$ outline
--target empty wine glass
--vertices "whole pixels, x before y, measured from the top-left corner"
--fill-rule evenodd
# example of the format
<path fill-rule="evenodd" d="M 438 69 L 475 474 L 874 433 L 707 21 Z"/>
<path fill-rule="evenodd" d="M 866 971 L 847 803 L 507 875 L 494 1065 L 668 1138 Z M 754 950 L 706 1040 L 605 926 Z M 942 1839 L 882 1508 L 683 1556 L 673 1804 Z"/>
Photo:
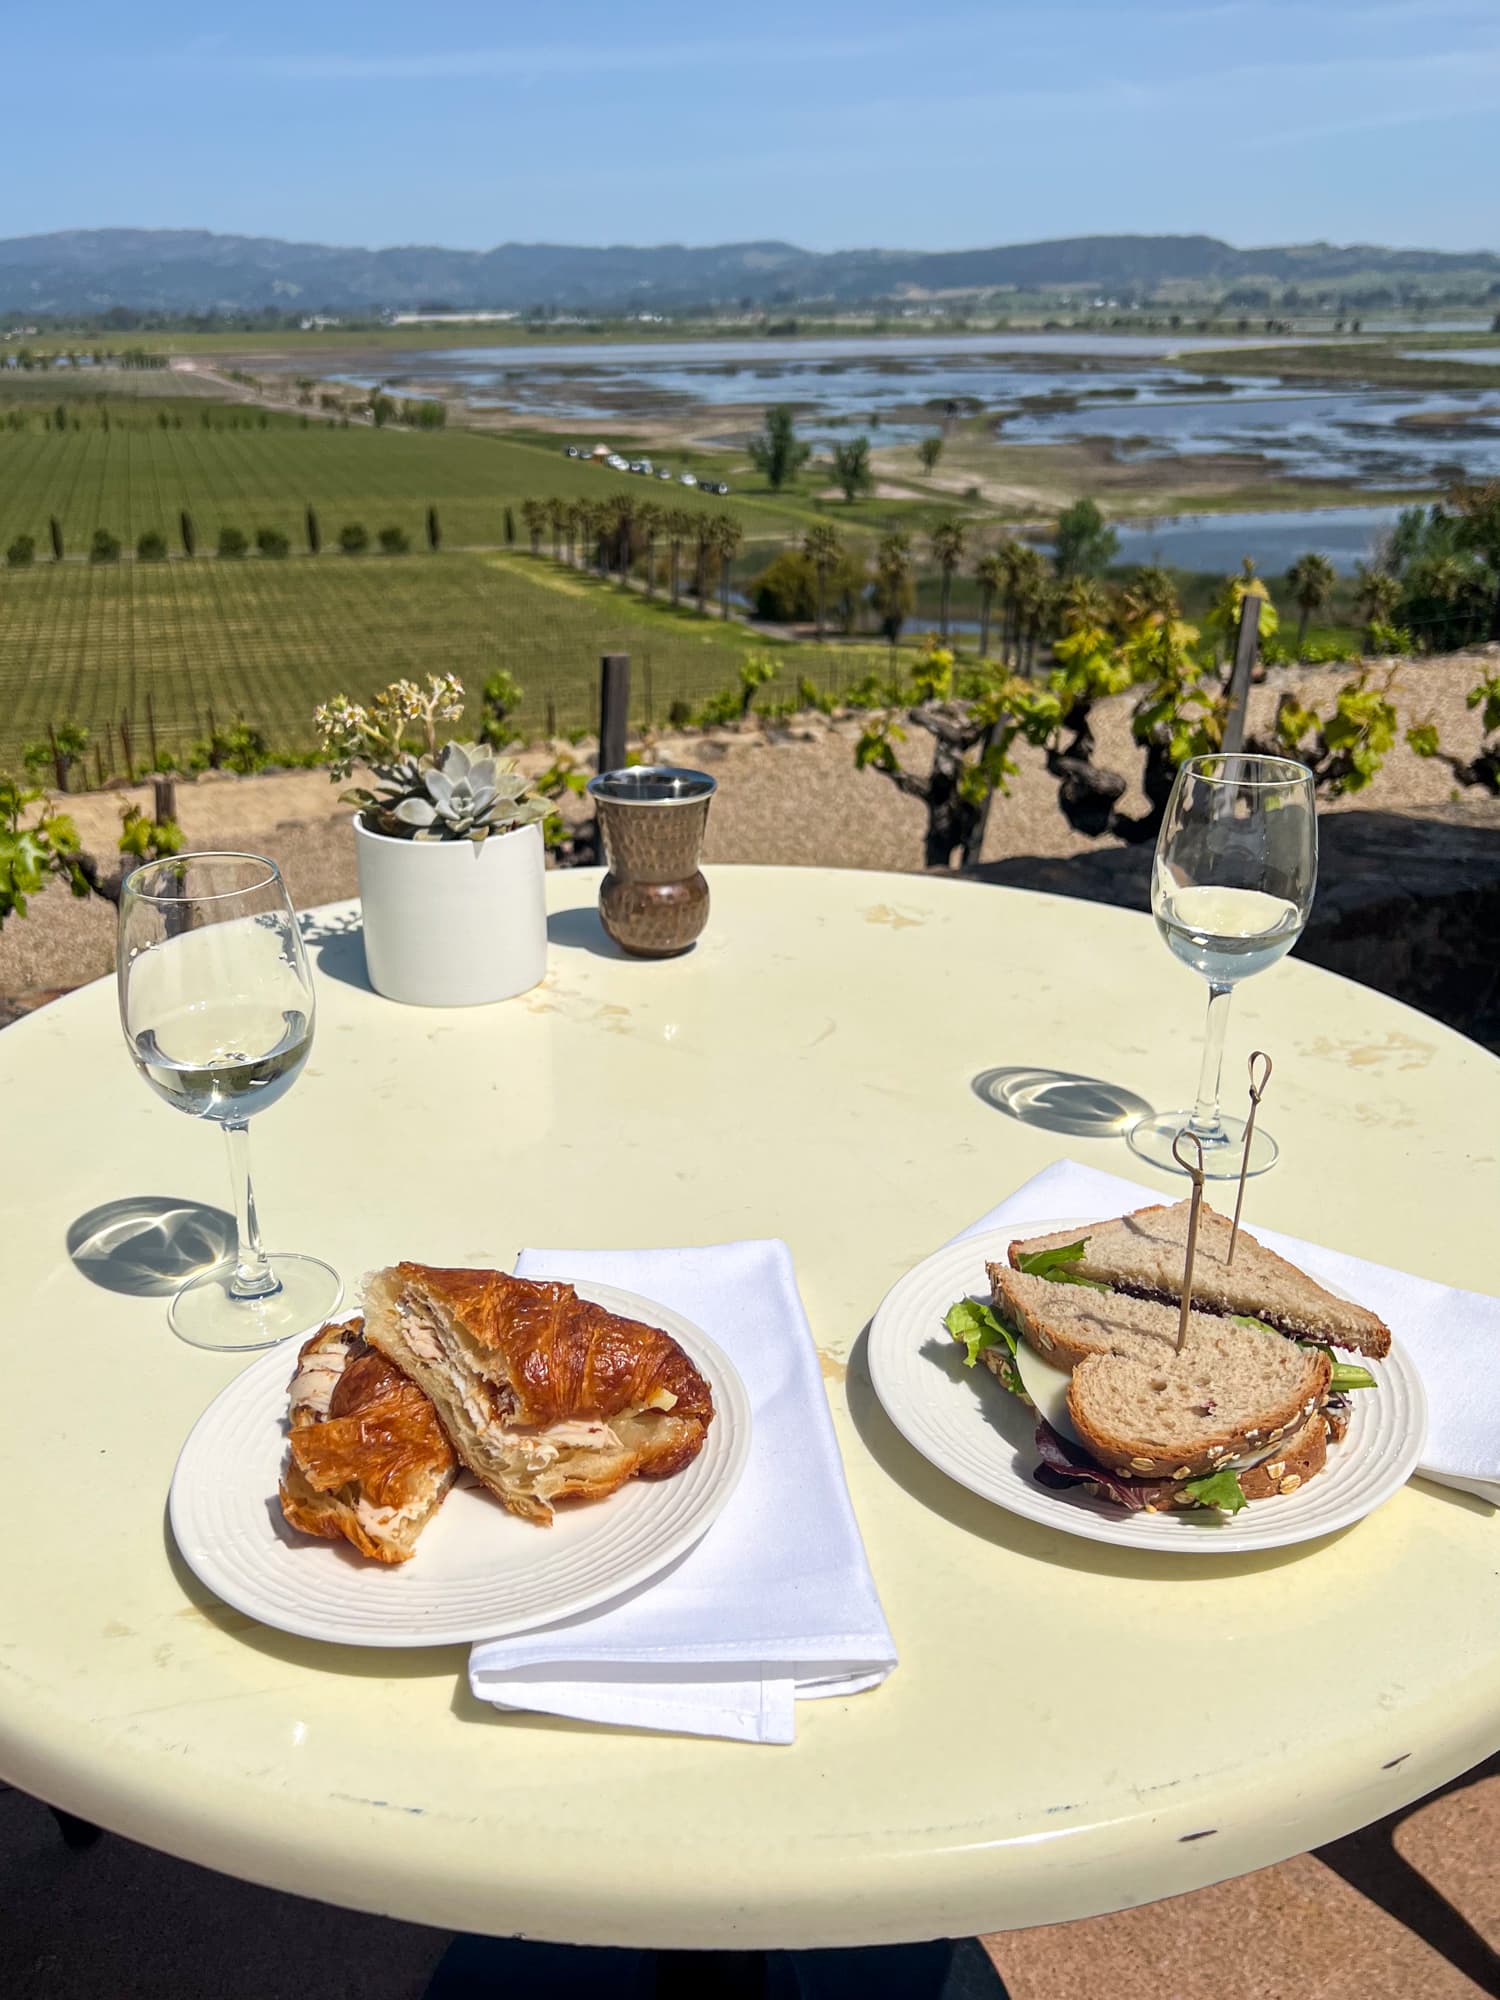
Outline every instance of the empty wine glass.
<path fill-rule="evenodd" d="M 122 1026 L 137 1069 L 158 1094 L 177 1109 L 222 1126 L 228 1146 L 237 1230 L 236 1256 L 193 1278 L 173 1298 L 168 1317 L 174 1332 L 193 1345 L 222 1350 L 252 1350 L 316 1328 L 337 1308 L 343 1288 L 335 1270 L 315 1257 L 267 1253 L 262 1249 L 249 1165 L 247 1120 L 281 1098 L 298 1076 L 311 1049 L 315 1012 L 314 988 L 296 919 L 278 867 L 265 857 L 238 853 L 197 853 L 146 864 L 126 877 L 120 903 L 117 974 Z"/>
<path fill-rule="evenodd" d="M 1156 1165 L 1179 1172 L 1172 1144 L 1186 1128 L 1202 1146 L 1205 1175 L 1216 1179 L 1239 1175 L 1246 1121 L 1221 1116 L 1218 1098 L 1230 995 L 1237 983 L 1273 965 L 1295 945 L 1311 911 L 1317 872 L 1317 828 L 1312 774 L 1296 761 L 1272 756 L 1221 753 L 1188 760 L 1179 768 L 1158 839 L 1152 875 L 1151 904 L 1158 928 L 1172 953 L 1209 982 L 1208 1015 L 1196 1105 L 1140 1120 L 1127 1135 L 1132 1149 Z M 1278 1157 L 1274 1139 L 1256 1124 L 1247 1171 L 1262 1172 Z"/>

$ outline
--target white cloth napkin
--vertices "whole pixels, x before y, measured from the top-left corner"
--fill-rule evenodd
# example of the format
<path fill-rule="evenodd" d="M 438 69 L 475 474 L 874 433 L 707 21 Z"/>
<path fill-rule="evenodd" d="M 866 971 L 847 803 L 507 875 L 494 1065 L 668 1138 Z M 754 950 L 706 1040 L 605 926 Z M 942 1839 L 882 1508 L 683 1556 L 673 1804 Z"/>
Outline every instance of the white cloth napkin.
<path fill-rule="evenodd" d="M 1333 1283 L 1382 1316 L 1420 1372 L 1428 1402 L 1428 1435 L 1419 1474 L 1500 1505 L 1500 1299 L 1456 1289 L 1255 1226 L 1255 1237 L 1323 1281 Z M 1111 1216 L 1163 1197 L 1160 1191 L 1065 1160 L 1049 1166 L 964 1232 L 963 1237 L 993 1227 L 1055 1218 Z"/>
<path fill-rule="evenodd" d="M 666 1572 L 597 1610 L 540 1630 L 474 1645 L 469 1661 L 474 1696 L 503 1707 L 538 1711 L 601 1723 L 780 1744 L 793 1741 L 795 1700 L 852 1694 L 879 1684 L 897 1662 L 853 1513 L 817 1357 L 788 1248 L 777 1239 L 686 1249 L 639 1251 L 524 1251 L 516 1275 L 604 1282 L 661 1302 L 698 1324 L 731 1356 L 752 1405 L 752 1449 L 737 1489 L 706 1537 Z"/>

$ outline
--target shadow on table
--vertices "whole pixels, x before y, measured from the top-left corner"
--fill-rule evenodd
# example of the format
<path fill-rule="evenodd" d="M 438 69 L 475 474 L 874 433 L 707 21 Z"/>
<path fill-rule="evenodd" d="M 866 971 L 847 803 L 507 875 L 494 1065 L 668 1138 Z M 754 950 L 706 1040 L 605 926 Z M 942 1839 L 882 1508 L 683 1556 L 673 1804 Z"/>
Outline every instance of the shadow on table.
<path fill-rule="evenodd" d="M 971 1088 L 980 1099 L 1015 1120 L 1069 1136 L 1118 1138 L 1141 1117 L 1150 1115 L 1154 1107 L 1127 1087 L 1102 1079 L 1048 1068 L 1009 1066 L 984 1070 L 971 1079 Z"/>
<path fill-rule="evenodd" d="M 579 907 L 549 913 L 547 920 L 548 944 L 568 949 L 581 949 L 593 955 L 619 961 L 628 956 L 610 938 L 604 929 L 596 907 Z"/>
<path fill-rule="evenodd" d="M 368 992 L 373 992 L 366 966 L 361 913 L 357 907 L 334 917 L 317 912 L 301 914 L 298 920 L 304 944 L 312 951 L 315 969 L 320 975 Z"/>
<path fill-rule="evenodd" d="M 68 1226 L 66 1248 L 75 1267 L 92 1283 L 121 1295 L 146 1297 L 171 1295 L 196 1275 L 224 1261 L 235 1250 L 236 1232 L 233 1216 L 221 1209 L 186 1199 L 147 1195 L 122 1197 L 89 1210 Z"/>
<path fill-rule="evenodd" d="M 1186 1564 L 1173 1553 L 1138 1550 L 1088 1540 L 1026 1519 L 975 1495 L 940 1471 L 900 1435 L 879 1402 L 868 1372 L 868 1325 L 861 1331 L 850 1356 L 845 1383 L 850 1414 L 860 1437 L 880 1467 L 912 1497 L 962 1531 L 1028 1559 L 1096 1575 L 1140 1581 L 1205 1583 L 1283 1567 L 1329 1546 L 1349 1530 L 1293 1546 L 1217 1556 L 1205 1552 Z M 967 1373 L 955 1345 L 933 1341 L 933 1367 L 945 1370 L 977 1395 L 1004 1394 L 986 1375 Z M 1025 1414 L 1007 1400 L 992 1407 L 986 1395 L 986 1410 L 995 1431 L 996 1452 L 1016 1452 L 1021 1446 L 1014 1422 Z M 1206 1524 L 1200 1532 L 1210 1538 L 1215 1530 Z"/>
<path fill-rule="evenodd" d="M 1004 2000 L 1005 1988 L 983 1948 L 976 1940 L 943 1940 L 927 1944 L 787 1952 L 659 1952 L 548 1945 L 534 1942 L 462 1936 L 450 1946 L 423 2000 L 479 2000 L 515 1990 L 545 1991 L 551 2000 L 589 2000 L 606 1991 L 620 2000 Z"/>

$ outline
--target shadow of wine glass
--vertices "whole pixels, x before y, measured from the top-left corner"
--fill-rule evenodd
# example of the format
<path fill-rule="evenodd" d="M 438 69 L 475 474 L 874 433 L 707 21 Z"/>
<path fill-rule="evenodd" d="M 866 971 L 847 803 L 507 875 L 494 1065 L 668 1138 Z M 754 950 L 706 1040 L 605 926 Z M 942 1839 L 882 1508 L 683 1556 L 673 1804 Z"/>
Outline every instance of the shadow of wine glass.
<path fill-rule="evenodd" d="M 77 1218 L 67 1229 L 66 1246 L 70 1260 L 85 1278 L 103 1288 L 123 1295 L 144 1297 L 173 1295 L 188 1280 L 226 1261 L 237 1244 L 235 1220 L 227 1211 L 183 1198 L 140 1195 L 120 1198 L 98 1206 Z"/>
<path fill-rule="evenodd" d="M 1141 1118 L 1151 1114 L 1153 1107 L 1135 1092 L 1108 1080 L 1047 1068 L 1012 1066 L 984 1070 L 971 1079 L 971 1088 L 981 1100 L 1019 1121 L 1073 1137 L 1121 1137 Z"/>

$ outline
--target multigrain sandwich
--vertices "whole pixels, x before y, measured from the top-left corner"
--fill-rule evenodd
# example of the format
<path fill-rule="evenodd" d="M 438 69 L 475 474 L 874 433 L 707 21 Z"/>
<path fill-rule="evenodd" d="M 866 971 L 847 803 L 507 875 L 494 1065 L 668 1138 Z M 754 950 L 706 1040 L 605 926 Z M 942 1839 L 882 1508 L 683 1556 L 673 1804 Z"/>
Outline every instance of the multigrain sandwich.
<path fill-rule="evenodd" d="M 969 1366 L 981 1358 L 1002 1384 L 1038 1410 L 1036 1477 L 1045 1485 L 1074 1485 L 1131 1510 L 1206 1509 L 1228 1514 L 1255 1500 L 1293 1493 L 1324 1468 L 1328 1448 L 1347 1434 L 1350 1392 L 1376 1386 L 1367 1368 L 1335 1359 L 1335 1347 L 1378 1358 L 1389 1351 L 1390 1331 L 1374 1314 L 1340 1299 L 1240 1230 L 1232 1265 L 1228 1260 L 1230 1222 L 1203 1204 L 1186 1329 L 1180 1327 L 1189 1202 L 1145 1209 L 1089 1229 L 1014 1240 L 1007 1265 L 988 1265 L 992 1301 L 961 1300 L 947 1314 L 948 1330 L 966 1346 Z"/>

